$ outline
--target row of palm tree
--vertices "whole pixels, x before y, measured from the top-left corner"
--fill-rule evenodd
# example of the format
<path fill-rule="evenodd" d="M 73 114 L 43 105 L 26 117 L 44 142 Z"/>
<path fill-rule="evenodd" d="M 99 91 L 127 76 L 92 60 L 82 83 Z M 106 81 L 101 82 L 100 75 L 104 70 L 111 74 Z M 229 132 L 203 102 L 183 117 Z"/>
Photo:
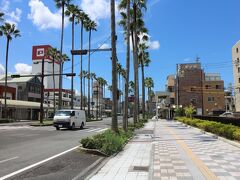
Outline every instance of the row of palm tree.
<path fill-rule="evenodd" d="M 11 40 L 14 38 L 20 37 L 20 31 L 16 28 L 15 24 L 11 24 L 6 22 L 4 24 L 0 26 L 0 36 L 3 36 L 3 34 L 6 38 L 6 50 L 5 67 L 5 77 L 4 94 L 4 108 L 5 112 L 4 113 L 4 117 L 8 116 L 7 115 L 7 81 L 8 67 L 8 63 L 9 47 Z M 4 22 L 4 13 L 0 12 L 0 22 Z"/>
<path fill-rule="evenodd" d="M 56 110 L 56 98 L 55 93 L 56 89 L 55 78 L 55 63 L 61 64 L 63 68 L 63 66 L 64 62 L 68 60 L 69 58 L 66 54 L 62 54 L 62 57 L 59 50 L 56 49 L 58 48 L 49 48 L 47 52 L 46 53 L 46 57 L 51 58 L 52 62 L 52 69 L 53 75 L 52 73 L 53 83 L 53 103 L 54 109 L 53 107 L 54 114 Z"/>
<path fill-rule="evenodd" d="M 80 9 L 77 5 L 71 4 L 71 0 L 55 0 L 55 1 L 57 8 L 61 8 L 62 10 L 62 20 L 61 39 L 61 43 L 60 54 L 62 54 L 63 45 L 64 27 L 64 19 L 65 15 L 69 17 L 69 19 L 72 23 L 72 50 L 74 50 L 74 46 L 75 26 L 76 24 L 80 24 L 81 38 L 80 43 L 80 47 L 82 51 L 83 49 L 83 29 L 85 28 L 86 31 L 89 32 L 88 43 L 89 41 L 88 54 L 88 72 L 91 73 L 91 45 L 91 41 L 92 31 L 96 31 L 97 24 L 89 18 L 89 17 L 84 11 Z M 62 76 L 60 75 L 59 88 L 60 89 L 59 94 L 59 109 L 61 109 L 62 105 L 62 98 L 61 94 L 62 90 Z M 90 116 L 90 78 L 88 78 L 88 116 Z M 84 76 L 80 76 L 80 81 L 81 99 L 83 99 L 83 86 L 82 88 L 83 82 L 82 83 L 83 77 Z M 83 68 L 82 63 L 83 59 L 82 58 L 82 53 L 80 56 L 80 74 L 83 72 Z M 74 71 L 74 57 L 72 54 L 72 68 L 71 66 L 72 74 Z M 71 88 L 72 94 L 74 86 L 73 88 L 74 77 L 72 77 L 71 82 Z M 71 100 L 71 108 L 73 108 L 73 98 Z M 62 71 L 62 68 L 60 65 L 60 73 L 61 75 Z M 83 107 L 83 103 L 81 100 L 81 110 Z M 67 8 L 65 12 L 65 7 Z"/>
<path fill-rule="evenodd" d="M 128 110 L 128 99 L 129 87 L 134 86 L 133 93 L 134 91 L 134 123 L 138 123 L 139 107 L 139 81 L 138 68 L 141 67 L 142 79 L 142 108 L 143 118 L 145 118 L 145 74 L 144 67 L 148 66 L 151 61 L 150 61 L 148 49 L 147 43 L 148 39 L 148 34 L 147 36 L 148 31 L 145 25 L 143 18 L 143 10 L 146 10 L 146 0 L 121 0 L 119 6 L 121 13 L 121 19 L 119 25 L 123 27 L 124 33 L 124 37 L 127 44 L 126 57 L 125 83 L 125 94 L 124 109 L 123 126 L 124 130 L 127 130 Z M 130 59 L 130 38 L 132 42 L 134 68 L 134 82 L 129 81 Z M 141 35 L 141 40 L 140 38 Z"/>

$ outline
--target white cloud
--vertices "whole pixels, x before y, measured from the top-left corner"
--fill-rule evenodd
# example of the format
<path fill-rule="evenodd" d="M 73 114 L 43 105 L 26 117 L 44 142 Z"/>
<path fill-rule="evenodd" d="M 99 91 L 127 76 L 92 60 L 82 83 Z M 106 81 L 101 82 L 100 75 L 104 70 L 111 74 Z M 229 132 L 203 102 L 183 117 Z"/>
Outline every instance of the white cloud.
<path fill-rule="evenodd" d="M 80 5 L 84 12 L 85 12 L 89 15 L 92 20 L 97 21 L 100 19 L 105 19 L 110 17 L 110 1 L 108 0 L 82 0 L 81 4 Z"/>
<path fill-rule="evenodd" d="M 10 4 L 9 0 L 2 0 L 1 5 L 1 10 L 5 12 L 7 12 L 9 9 Z"/>
<path fill-rule="evenodd" d="M 78 96 L 80 95 L 80 91 L 79 93 L 78 89 L 75 89 L 75 95 Z"/>
<path fill-rule="evenodd" d="M 110 48 L 110 45 L 105 43 L 101 45 L 100 49 L 106 49 Z M 100 46 L 100 45 L 99 44 L 99 46 Z"/>
<path fill-rule="evenodd" d="M 13 11 L 10 10 L 10 1 L 8 0 L 2 0 L 1 5 L 1 9 L 4 13 L 5 14 L 6 22 L 10 23 L 11 24 L 15 24 L 17 26 L 21 19 L 22 11 L 21 9 L 17 8 Z"/>
<path fill-rule="evenodd" d="M 32 72 L 32 66 L 22 63 L 17 63 L 15 66 L 16 73 L 19 74 L 31 74 Z"/>
<path fill-rule="evenodd" d="M 146 43 L 149 47 L 151 50 L 158 50 L 160 47 L 160 42 L 156 40 L 152 41 L 151 38 L 151 36 L 145 33 L 139 35 L 140 41 L 140 43 Z M 143 36 L 148 36 L 149 40 L 147 41 L 143 40 Z"/>
<path fill-rule="evenodd" d="M 150 41 L 150 46 L 149 44 L 150 49 L 155 50 L 159 49 L 160 48 L 160 44 L 159 41 Z"/>
<path fill-rule="evenodd" d="M 61 27 L 61 10 L 58 11 L 54 13 L 50 11 L 50 9 L 40 0 L 30 0 L 28 5 L 30 6 L 30 12 L 28 15 L 28 19 L 32 20 L 32 23 L 40 29 L 41 30 L 54 28 L 52 29 L 60 29 Z M 65 26 L 69 25 L 68 24 L 68 21 L 66 17 L 65 19 Z"/>
<path fill-rule="evenodd" d="M 5 69 L 3 65 L 1 63 L 0 66 L 0 75 L 3 75 L 5 73 Z"/>

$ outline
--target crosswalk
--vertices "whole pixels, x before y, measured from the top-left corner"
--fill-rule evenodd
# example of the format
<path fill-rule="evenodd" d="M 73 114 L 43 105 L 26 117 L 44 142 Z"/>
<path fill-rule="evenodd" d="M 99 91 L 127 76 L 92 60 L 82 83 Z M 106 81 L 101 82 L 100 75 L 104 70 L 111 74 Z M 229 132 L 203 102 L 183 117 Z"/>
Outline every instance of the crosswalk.
<path fill-rule="evenodd" d="M 97 128 L 91 129 L 91 128 L 85 132 L 97 132 L 98 133 L 106 131 L 108 128 Z"/>
<path fill-rule="evenodd" d="M 17 130 L 25 129 L 32 130 L 38 130 L 51 131 L 55 131 L 55 128 L 51 126 L 47 127 L 40 127 L 24 126 L 0 126 L 0 132 L 10 131 Z M 97 132 L 95 133 L 100 133 L 105 131 L 110 128 L 102 127 L 89 127 L 89 128 L 87 126 L 87 128 L 80 131 L 84 131 L 90 133 Z"/>

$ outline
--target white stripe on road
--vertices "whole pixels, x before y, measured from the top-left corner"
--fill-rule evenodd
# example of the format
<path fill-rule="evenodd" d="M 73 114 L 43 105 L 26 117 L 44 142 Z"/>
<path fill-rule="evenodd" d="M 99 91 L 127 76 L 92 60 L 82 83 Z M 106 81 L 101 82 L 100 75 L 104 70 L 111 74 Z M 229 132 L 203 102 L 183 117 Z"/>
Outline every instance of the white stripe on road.
<path fill-rule="evenodd" d="M 3 160 L 0 161 L 0 163 L 2 163 L 15 159 L 20 158 L 16 156 L 16 157 L 11 158 Z"/>
<path fill-rule="evenodd" d="M 4 180 L 18 174 L 30 169 L 46 162 L 56 158 L 69 152 L 74 150 L 78 148 L 80 146 L 76 146 L 76 147 L 70 149 L 58 154 L 53 156 L 41 161 L 34 164 L 30 165 L 26 167 L 11 173 L 2 177 L 0 177 L 0 180 Z"/>
<path fill-rule="evenodd" d="M 104 128 L 106 129 L 102 129 L 95 132 L 102 132 L 107 130 L 109 128 Z"/>
<path fill-rule="evenodd" d="M 87 132 L 91 132 L 100 130 L 102 128 L 95 128 L 97 129 L 92 129 L 87 131 Z"/>

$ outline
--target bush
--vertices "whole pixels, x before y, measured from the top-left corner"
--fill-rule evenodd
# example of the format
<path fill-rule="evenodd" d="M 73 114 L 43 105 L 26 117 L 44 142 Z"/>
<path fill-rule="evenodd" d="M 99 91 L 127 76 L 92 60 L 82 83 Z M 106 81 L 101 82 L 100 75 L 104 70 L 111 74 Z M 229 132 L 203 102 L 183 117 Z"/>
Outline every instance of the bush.
<path fill-rule="evenodd" d="M 193 114 L 196 113 L 196 110 L 193 105 L 189 105 L 189 106 L 184 108 L 184 109 L 186 116 L 192 118 Z"/>
<path fill-rule="evenodd" d="M 120 132 L 116 133 L 111 130 L 108 130 L 100 134 L 95 135 L 92 137 L 83 138 L 80 142 L 84 148 L 99 150 L 101 152 L 107 155 L 111 155 L 118 152 L 122 150 L 124 146 L 133 135 L 134 130 L 140 128 L 141 128 L 144 126 L 144 122 L 147 122 L 147 120 L 140 120 L 139 122 L 134 125 L 135 124 L 129 124 L 128 128 L 128 132 L 125 132 L 123 129 L 119 129 L 119 131 Z"/>
<path fill-rule="evenodd" d="M 126 134 L 121 128 L 118 133 L 114 133 L 113 131 L 109 130 L 108 130 L 103 133 L 92 136 L 94 137 L 88 138 L 90 137 L 85 138 L 80 141 L 83 147 L 85 148 L 92 149 L 96 149 L 107 155 L 111 155 L 122 150 L 124 146 L 127 142 L 130 137 L 132 137 L 133 133 L 132 131 L 128 131 Z"/>
<path fill-rule="evenodd" d="M 240 138 L 240 128 L 236 126 L 232 125 L 224 124 L 217 122 L 210 121 L 197 119 L 192 119 L 184 117 L 177 117 L 179 118 L 175 118 L 179 121 L 192 126 L 197 127 L 204 130 L 205 131 L 210 132 L 217 135 L 225 137 L 229 139 L 238 140 L 239 142 Z"/>

